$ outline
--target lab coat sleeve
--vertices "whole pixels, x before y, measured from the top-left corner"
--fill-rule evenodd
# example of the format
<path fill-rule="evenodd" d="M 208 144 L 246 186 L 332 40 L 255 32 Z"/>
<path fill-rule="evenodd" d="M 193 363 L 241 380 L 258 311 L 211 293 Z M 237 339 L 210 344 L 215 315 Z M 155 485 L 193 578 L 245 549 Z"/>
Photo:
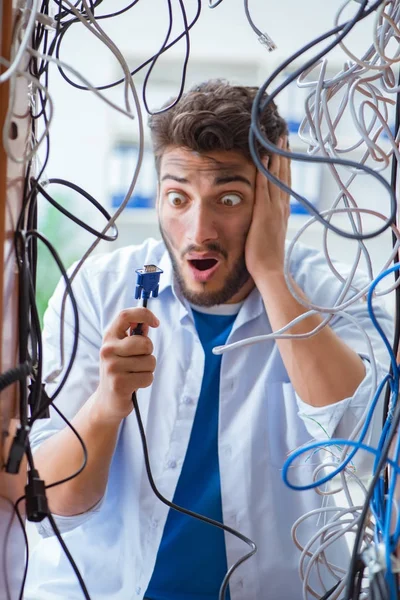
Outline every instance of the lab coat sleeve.
<path fill-rule="evenodd" d="M 55 404 L 69 422 L 97 388 L 99 375 L 99 351 L 102 339 L 96 300 L 91 290 L 87 273 L 83 267 L 73 281 L 72 288 L 78 305 L 79 321 L 79 334 L 77 352 L 72 368 L 62 389 L 55 399 Z M 66 301 L 64 325 L 64 361 L 61 365 L 60 341 L 61 309 L 65 286 L 62 279 L 56 289 L 44 317 L 43 344 L 43 379 L 47 381 L 45 389 L 49 397 L 53 396 L 64 376 L 71 358 L 76 325 L 70 299 Z M 33 455 L 43 442 L 64 428 L 67 424 L 51 406 L 49 418 L 36 420 L 31 430 L 30 441 Z M 83 515 L 68 517 L 53 515 L 61 532 L 65 532 L 81 524 L 100 508 L 100 503 Z M 38 530 L 43 536 L 53 535 L 53 531 L 47 519 L 38 525 Z"/>
<path fill-rule="evenodd" d="M 296 394 L 299 415 L 311 436 L 318 441 L 333 437 L 348 438 L 360 421 L 366 418 L 379 385 L 389 370 L 389 356 L 382 338 L 374 326 L 370 317 L 365 296 L 345 308 L 343 312 L 334 316 L 329 325 L 338 336 L 363 359 L 365 367 L 365 376 L 352 397 L 341 399 L 336 403 L 321 407 L 314 407 L 306 403 Z M 333 305 L 338 297 L 343 284 L 334 276 L 324 263 L 324 257 L 319 254 L 313 254 L 308 261 L 301 262 L 298 270 L 294 269 L 293 274 L 308 298 L 317 305 L 329 307 Z M 379 298 L 374 298 L 373 303 L 374 314 L 391 344 L 394 330 L 393 320 L 385 308 L 384 302 Z M 364 441 L 373 445 L 377 443 L 382 418 L 383 392 L 377 403 L 369 429 Z M 355 287 L 360 290 L 369 284 L 365 274 L 357 273 L 353 280 Z M 346 276 L 349 268 L 343 265 L 337 264 L 338 271 Z M 357 293 L 353 288 L 348 294 L 346 300 Z"/>

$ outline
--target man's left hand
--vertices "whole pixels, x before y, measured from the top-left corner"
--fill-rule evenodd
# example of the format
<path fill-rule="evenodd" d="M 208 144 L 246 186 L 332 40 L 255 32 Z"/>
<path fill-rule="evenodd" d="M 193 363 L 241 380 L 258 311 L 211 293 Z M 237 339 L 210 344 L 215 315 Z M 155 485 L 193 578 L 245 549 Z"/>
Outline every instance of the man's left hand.
<path fill-rule="evenodd" d="M 270 272 L 283 272 L 284 267 L 285 241 L 290 210 L 290 196 L 279 187 L 272 183 L 259 171 L 257 174 L 255 196 L 252 219 L 245 246 L 245 260 L 248 271 L 257 285 L 257 280 Z M 290 166 L 290 159 L 274 154 L 268 163 L 268 158 L 264 161 L 264 165 L 269 167 L 269 171 L 284 183 L 290 187 L 291 183 Z M 287 136 L 285 136 L 278 141 L 278 148 L 288 148 Z"/>

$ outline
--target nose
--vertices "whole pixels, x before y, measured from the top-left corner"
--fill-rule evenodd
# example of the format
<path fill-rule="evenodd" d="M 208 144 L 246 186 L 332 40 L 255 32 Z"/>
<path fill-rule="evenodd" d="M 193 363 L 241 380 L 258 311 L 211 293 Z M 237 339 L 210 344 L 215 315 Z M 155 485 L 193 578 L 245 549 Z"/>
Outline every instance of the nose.
<path fill-rule="evenodd" d="M 190 242 L 197 245 L 201 245 L 208 241 L 216 240 L 218 237 L 217 225 L 215 221 L 215 215 L 212 210 L 199 203 L 195 203 L 188 216 L 187 231 L 187 237 Z"/>

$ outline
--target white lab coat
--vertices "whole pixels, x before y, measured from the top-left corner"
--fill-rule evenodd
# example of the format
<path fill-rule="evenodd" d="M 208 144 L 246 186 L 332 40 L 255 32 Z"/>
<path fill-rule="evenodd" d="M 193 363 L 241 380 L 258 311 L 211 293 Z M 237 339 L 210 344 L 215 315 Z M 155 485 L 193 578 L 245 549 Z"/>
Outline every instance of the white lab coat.
<path fill-rule="evenodd" d="M 232 600 L 300 600 L 302 596 L 298 567 L 299 552 L 292 542 L 290 531 L 294 520 L 309 510 L 320 507 L 322 500 L 314 491 L 296 492 L 285 486 L 281 477 L 282 465 L 289 452 L 309 440 L 348 436 L 365 411 L 371 389 L 370 370 L 366 359 L 367 375 L 353 397 L 323 408 L 313 408 L 296 396 L 275 343 L 268 341 L 224 354 L 221 364 L 218 449 L 224 522 L 255 541 L 259 551 L 235 572 L 230 585 Z M 135 269 L 146 264 L 156 264 L 163 269 L 159 297 L 149 302 L 149 308 L 160 318 L 160 328 L 151 331 L 157 363 L 154 384 L 137 394 L 147 437 L 153 475 L 160 492 L 169 499 L 173 497 L 185 455 L 202 383 L 204 354 L 194 326 L 190 308 L 174 287 L 171 263 L 162 243 L 151 240 L 138 247 L 129 247 L 89 259 L 73 283 L 80 311 L 80 337 L 77 357 L 67 383 L 57 399 L 57 405 L 70 420 L 96 388 L 99 374 L 99 352 L 103 333 L 122 308 L 135 306 Z M 58 517 L 57 522 L 84 579 L 93 600 L 142 600 L 151 576 L 168 510 L 154 495 L 148 482 L 136 419 L 133 413 L 122 423 L 105 496 L 94 510 L 76 517 Z M 25 598 L 29 600 L 80 600 L 83 596 L 75 576 L 46 520 L 39 525 L 43 537 L 31 556 Z M 319 305 L 331 305 L 337 296 L 340 285 L 327 268 L 324 258 L 315 251 L 298 244 L 291 262 L 292 274 L 307 296 Z M 254 288 L 243 304 L 233 326 L 228 342 L 272 332 L 260 294 Z M 64 286 L 60 284 L 51 301 L 45 319 L 45 374 L 59 366 L 59 324 L 60 300 Z M 359 301 L 348 309 L 368 332 L 381 365 L 380 378 L 387 368 L 388 360 L 381 341 L 370 321 L 365 302 Z M 366 344 L 357 328 L 341 317 L 331 322 L 335 332 L 361 356 L 366 357 Z M 51 419 L 37 422 L 30 437 L 33 450 L 65 425 L 52 410 Z M 228 566 L 248 551 L 248 547 L 234 536 L 225 534 Z M 310 482 L 317 456 L 291 470 L 292 481 L 300 484 Z M 73 327 L 72 313 L 68 302 L 66 333 L 66 358 L 70 355 Z M 318 524 L 315 518 L 302 526 L 301 537 L 305 543 L 314 533 Z M 382 326 L 391 334 L 391 321 L 377 302 L 376 310 Z M 344 545 L 338 542 L 335 560 L 346 564 Z M 50 395 L 55 391 L 56 384 L 46 386 Z M 327 586 L 335 583 L 326 573 Z"/>

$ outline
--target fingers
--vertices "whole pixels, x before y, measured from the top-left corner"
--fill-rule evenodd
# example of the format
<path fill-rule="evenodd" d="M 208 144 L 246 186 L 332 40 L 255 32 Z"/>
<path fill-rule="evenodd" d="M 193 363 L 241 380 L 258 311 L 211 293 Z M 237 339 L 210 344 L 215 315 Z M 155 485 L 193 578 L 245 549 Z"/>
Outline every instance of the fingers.
<path fill-rule="evenodd" d="M 155 315 L 149 310 L 143 307 L 136 308 L 128 308 L 121 311 L 110 327 L 106 335 L 108 337 L 115 337 L 119 339 L 123 339 L 126 337 L 127 333 L 126 333 L 129 328 L 135 328 L 140 323 L 144 323 L 143 332 L 147 336 L 148 327 L 158 327 L 159 322 Z"/>
<path fill-rule="evenodd" d="M 116 338 L 111 338 L 105 339 L 100 351 L 100 355 L 103 360 L 108 360 L 115 356 L 123 358 L 137 356 L 150 355 L 153 351 L 153 344 L 149 337 L 142 335 L 138 336 L 127 336 L 123 341 Z"/>
<path fill-rule="evenodd" d="M 127 358 L 122 358 L 118 356 L 114 356 L 109 359 L 105 365 L 105 370 L 107 375 L 110 376 L 126 373 L 153 373 L 156 367 L 156 358 L 152 355 L 148 355 L 144 356 L 134 356 Z"/>
<path fill-rule="evenodd" d="M 263 164 L 274 177 L 289 187 L 291 186 L 291 180 L 290 159 L 287 158 L 274 153 L 268 161 L 263 159 Z M 290 196 L 277 185 L 271 181 L 259 172 L 258 180 L 257 183 L 261 190 L 265 185 L 269 188 L 266 194 L 264 190 L 264 196 L 269 197 L 273 201 L 277 201 L 281 202 L 282 198 L 288 201 Z M 287 136 L 284 136 L 278 139 L 277 147 L 287 150 L 289 149 Z"/>
<path fill-rule="evenodd" d="M 269 191 L 269 181 L 267 177 L 260 171 L 257 172 L 255 191 L 255 205 L 260 198 L 263 202 L 269 201 L 270 192 Z M 266 169 L 268 169 L 269 161 L 269 157 L 265 155 L 262 159 L 263 164 Z"/>
<path fill-rule="evenodd" d="M 290 188 L 291 186 L 291 172 L 290 159 L 286 157 L 280 157 L 279 166 L 279 179 Z M 290 211 L 290 195 L 282 189 L 281 191 L 281 201 L 285 203 L 286 216 L 289 217 Z M 286 135 L 284 138 L 281 138 L 282 144 L 280 147 L 287 151 L 289 150 L 288 139 Z"/>

